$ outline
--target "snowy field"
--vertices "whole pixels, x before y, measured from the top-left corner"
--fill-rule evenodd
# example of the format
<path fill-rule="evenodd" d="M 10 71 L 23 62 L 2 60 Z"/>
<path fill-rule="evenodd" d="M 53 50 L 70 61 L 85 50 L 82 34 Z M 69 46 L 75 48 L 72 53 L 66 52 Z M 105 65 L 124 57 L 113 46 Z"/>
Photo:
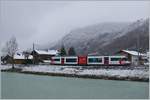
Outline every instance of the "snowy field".
<path fill-rule="evenodd" d="M 148 68 L 146 69 L 83 69 L 82 66 L 65 66 L 49 65 L 38 65 L 30 66 L 32 65 L 28 66 L 17 65 L 14 67 L 19 68 L 21 68 L 23 72 L 35 72 L 52 73 L 61 73 L 68 74 L 85 75 L 91 75 L 102 76 L 106 76 L 123 77 L 131 77 L 148 78 L 149 76 L 149 72 Z M 10 69 L 11 67 L 11 65 L 0 65 L 1 66 L 0 69 L 2 70 L 6 69 Z"/>

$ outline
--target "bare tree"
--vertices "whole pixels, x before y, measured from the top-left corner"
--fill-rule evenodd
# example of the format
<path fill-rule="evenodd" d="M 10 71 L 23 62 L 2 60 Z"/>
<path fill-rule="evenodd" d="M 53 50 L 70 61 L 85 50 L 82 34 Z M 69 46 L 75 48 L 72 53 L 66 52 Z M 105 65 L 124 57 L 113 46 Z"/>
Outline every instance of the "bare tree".
<path fill-rule="evenodd" d="M 9 55 L 11 58 L 12 67 L 14 70 L 14 56 L 18 48 L 18 45 L 15 37 L 11 37 L 9 41 L 6 42 L 6 47 L 5 45 L 4 49 L 7 55 Z"/>

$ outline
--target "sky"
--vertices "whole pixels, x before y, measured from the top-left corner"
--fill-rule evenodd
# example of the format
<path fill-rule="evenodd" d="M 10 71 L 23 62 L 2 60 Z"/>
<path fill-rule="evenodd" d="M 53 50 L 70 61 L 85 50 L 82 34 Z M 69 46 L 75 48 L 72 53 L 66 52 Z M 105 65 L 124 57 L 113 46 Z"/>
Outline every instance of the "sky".
<path fill-rule="evenodd" d="M 1 49 L 4 46 L 5 42 L 9 40 L 12 36 L 15 36 L 17 40 L 19 47 L 19 48 L 23 49 L 32 48 L 32 44 L 34 43 L 39 45 L 40 46 L 50 44 L 55 42 L 62 38 L 63 36 L 67 34 L 72 30 L 90 25 L 91 25 L 104 22 L 128 22 L 135 21 L 142 18 L 148 18 L 149 16 L 149 10 L 150 2 L 148 1 L 46 1 L 48 0 L 42 1 L 43 0 L 31 1 L 7 1 L 2 0 L 1 2 L 0 0 L 0 45 Z"/>

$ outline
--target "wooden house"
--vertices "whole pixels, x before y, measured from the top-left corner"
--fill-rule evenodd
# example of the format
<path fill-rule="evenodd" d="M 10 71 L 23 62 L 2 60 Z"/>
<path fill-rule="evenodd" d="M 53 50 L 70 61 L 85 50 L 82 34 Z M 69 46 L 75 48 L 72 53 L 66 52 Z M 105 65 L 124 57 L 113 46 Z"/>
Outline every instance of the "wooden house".
<path fill-rule="evenodd" d="M 4 56 L 1 56 L 1 63 L 4 64 L 8 64 L 12 62 L 12 58 L 8 55 Z"/>
<path fill-rule="evenodd" d="M 31 64 L 32 62 L 33 56 L 31 55 L 28 56 L 28 58 L 24 57 L 26 56 L 21 53 L 16 53 L 14 56 L 14 64 Z M 1 57 L 1 60 L 3 64 L 11 64 L 12 62 L 12 57 L 8 55 Z"/>
<path fill-rule="evenodd" d="M 144 57 L 144 54 L 140 53 L 136 51 L 126 50 L 121 50 L 115 54 L 118 54 L 123 55 L 127 57 L 127 58 L 132 64 L 137 65 L 138 64 L 138 60 L 141 65 L 143 62 L 142 58 Z"/>
<path fill-rule="evenodd" d="M 32 56 L 33 54 L 33 59 L 34 63 L 41 63 L 39 62 L 44 63 L 50 63 L 51 57 L 58 55 L 59 52 L 56 50 L 33 50 L 31 54 Z"/>

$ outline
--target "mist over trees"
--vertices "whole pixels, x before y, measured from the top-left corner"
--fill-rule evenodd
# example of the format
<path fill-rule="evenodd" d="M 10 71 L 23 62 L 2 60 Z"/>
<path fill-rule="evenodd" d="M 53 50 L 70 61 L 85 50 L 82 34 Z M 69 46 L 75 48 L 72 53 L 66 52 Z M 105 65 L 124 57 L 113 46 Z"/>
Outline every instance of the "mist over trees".
<path fill-rule="evenodd" d="M 68 55 L 71 56 L 75 56 L 76 55 L 76 51 L 75 51 L 74 47 L 70 47 L 68 51 Z"/>

